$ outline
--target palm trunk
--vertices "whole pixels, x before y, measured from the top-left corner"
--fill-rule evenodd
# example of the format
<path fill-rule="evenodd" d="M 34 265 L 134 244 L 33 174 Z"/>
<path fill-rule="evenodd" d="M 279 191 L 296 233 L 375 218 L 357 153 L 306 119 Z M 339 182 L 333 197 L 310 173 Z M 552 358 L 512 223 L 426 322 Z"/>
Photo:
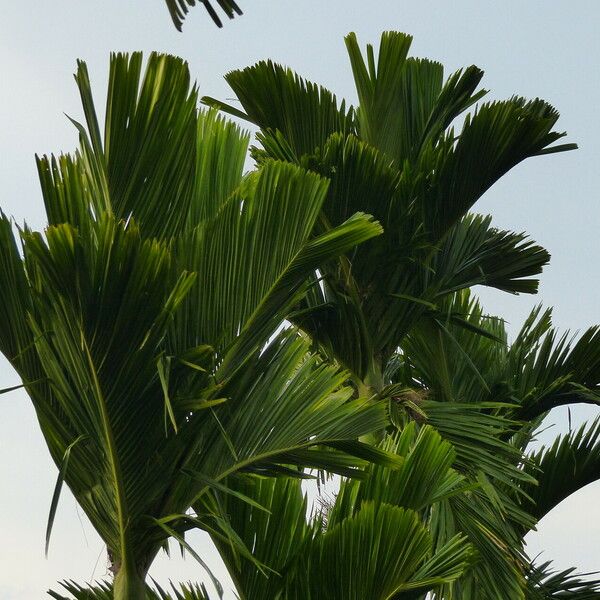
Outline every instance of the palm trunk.
<path fill-rule="evenodd" d="M 132 566 L 122 565 L 118 570 L 115 576 L 114 583 L 114 600 L 146 600 L 147 596 L 146 593 L 145 574 L 140 574 L 136 568 Z"/>

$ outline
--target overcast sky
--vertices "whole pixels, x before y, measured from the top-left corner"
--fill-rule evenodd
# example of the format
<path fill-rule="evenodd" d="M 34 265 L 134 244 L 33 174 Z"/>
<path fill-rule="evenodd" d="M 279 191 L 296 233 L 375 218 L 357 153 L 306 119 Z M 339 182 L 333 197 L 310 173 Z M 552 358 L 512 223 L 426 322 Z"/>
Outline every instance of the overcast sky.
<path fill-rule="evenodd" d="M 203 94 L 224 98 L 231 95 L 221 75 L 267 57 L 282 62 L 354 102 L 355 95 L 342 37 L 355 30 L 361 43 L 376 42 L 382 31 L 392 29 L 414 34 L 413 55 L 435 58 L 445 64 L 449 72 L 474 63 L 485 70 L 484 85 L 495 99 L 516 94 L 547 99 L 562 112 L 558 127 L 581 146 L 577 152 L 533 159 L 515 169 L 490 191 L 475 209 L 494 214 L 496 225 L 527 232 L 552 253 L 552 262 L 543 275 L 540 295 L 534 298 L 485 293 L 486 308 L 507 318 L 513 333 L 536 301 L 555 307 L 555 324 L 562 329 L 581 330 L 600 320 L 597 298 L 600 292 L 597 262 L 600 255 L 598 182 L 600 152 L 599 3 L 595 0 L 573 2 L 565 0 L 455 0 L 451 2 L 416 0 L 369 1 L 361 0 L 239 0 L 248 14 L 218 30 L 199 7 L 192 11 L 181 35 L 172 26 L 163 0 L 58 0 L 28 3 L 0 0 L 0 205 L 5 212 L 39 229 L 45 222 L 33 159 L 34 154 L 72 150 L 76 143 L 75 131 L 63 114 L 81 116 L 72 75 L 77 57 L 88 61 L 99 105 L 104 101 L 109 51 L 160 50 L 186 57 Z M 43 557 L 44 531 L 57 470 L 49 459 L 27 396 L 18 392 L 1 397 L 0 445 L 0 593 L 2 600 L 36 600 L 59 579 L 71 578 L 81 582 L 106 575 L 105 550 L 68 492 L 62 494 L 48 560 Z M 530 550 L 565 567 L 578 564 L 583 570 L 600 570 L 600 486 L 594 484 L 567 500 L 540 524 L 539 532 L 531 537 Z M 151 573 L 158 581 L 200 579 L 200 570 L 194 563 L 182 561 L 175 550 L 173 559 L 160 558 Z M 198 535 L 196 545 L 221 576 L 224 571 L 206 539 Z M 0 389 L 19 382 L 3 358 L 0 364 Z M 553 433 L 566 428 L 564 412 L 556 415 Z M 589 408 L 576 411 L 577 423 L 594 414 Z"/>

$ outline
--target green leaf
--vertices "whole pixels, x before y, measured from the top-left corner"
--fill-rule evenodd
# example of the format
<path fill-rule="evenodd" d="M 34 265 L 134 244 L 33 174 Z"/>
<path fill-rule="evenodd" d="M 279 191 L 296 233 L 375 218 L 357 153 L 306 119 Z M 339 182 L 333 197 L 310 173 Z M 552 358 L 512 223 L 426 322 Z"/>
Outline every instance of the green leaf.
<path fill-rule="evenodd" d="M 600 592 L 600 579 L 589 579 L 594 573 L 577 574 L 575 568 L 570 568 L 562 571 L 558 571 L 552 568 L 552 563 L 548 561 L 541 564 L 530 564 L 528 574 L 528 585 L 526 595 L 526 600 L 556 600 L 560 599 L 577 600 L 595 600 Z"/>
<path fill-rule="evenodd" d="M 367 597 L 379 600 L 395 598 L 416 599 L 425 591 L 454 580 L 461 575 L 468 563 L 470 548 L 461 540 L 453 540 L 451 547 L 445 548 L 437 560 L 427 561 L 431 548 L 431 539 L 415 512 L 383 503 L 377 504 L 366 502 L 355 515 L 328 529 L 323 535 L 316 537 L 312 546 L 297 570 L 307 575 L 293 579 L 287 590 L 287 598 L 321 599 L 326 600 L 338 598 L 342 588 L 345 599 L 358 600 Z M 364 548 L 369 548 L 369 553 L 365 554 Z"/>
<path fill-rule="evenodd" d="M 177 29 L 181 31 L 184 20 L 190 8 L 196 5 L 196 0 L 165 0 L 168 9 L 174 24 Z M 242 12 L 235 0 L 216 0 L 216 4 L 220 7 L 227 17 L 232 19 L 236 14 L 241 16 Z M 213 21 L 218 27 L 222 27 L 222 21 L 215 9 L 214 4 L 208 0 L 203 0 L 198 4 L 202 3 Z"/>
<path fill-rule="evenodd" d="M 45 555 L 48 556 L 48 553 L 51 534 L 62 487 L 68 468 L 69 460 L 72 448 L 82 440 L 85 436 L 80 436 L 69 445 L 65 451 L 62 464 L 61 464 L 59 473 L 52 498 L 46 531 L 45 548 Z"/>
<path fill-rule="evenodd" d="M 262 61 L 251 67 L 228 73 L 225 78 L 238 98 L 249 120 L 261 127 L 264 136 L 272 137 L 276 131 L 280 131 L 298 159 L 305 154 L 311 154 L 318 148 L 322 147 L 330 135 L 337 132 L 342 133 L 353 131 L 353 109 L 347 110 L 343 100 L 339 105 L 334 94 L 325 88 L 306 81 L 288 69 L 271 61 Z"/>
<path fill-rule="evenodd" d="M 525 469 L 537 481 L 526 486 L 524 491 L 527 495 L 524 508 L 539 520 L 570 495 L 600 478 L 600 419 L 596 419 L 591 423 L 583 426 L 577 430 L 558 437 L 550 446 L 542 448 L 528 457 Z"/>
<path fill-rule="evenodd" d="M 542 268 L 548 264 L 550 257 L 546 251 L 529 240 L 525 235 L 496 229 L 490 226 L 492 218 L 478 215 L 468 215 L 452 228 L 445 239 L 440 252 L 436 254 L 432 266 L 436 277 L 440 282 L 439 296 L 480 284 L 512 293 L 537 293 L 538 280 L 529 278 L 542 272 Z"/>
<path fill-rule="evenodd" d="M 197 561 L 208 575 L 217 592 L 219 598 L 223 598 L 223 590 L 222 586 L 210 568 L 200 556 L 186 541 L 183 535 L 180 534 L 165 523 L 159 520 L 155 520 L 156 525 L 162 529 L 177 541 L 180 545 L 183 548 Z"/>

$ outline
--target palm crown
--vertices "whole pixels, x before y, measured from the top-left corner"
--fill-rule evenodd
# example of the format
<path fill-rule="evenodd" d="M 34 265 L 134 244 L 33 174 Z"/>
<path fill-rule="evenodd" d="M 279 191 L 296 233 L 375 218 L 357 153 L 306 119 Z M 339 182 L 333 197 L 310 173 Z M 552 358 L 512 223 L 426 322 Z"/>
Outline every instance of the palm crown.
<path fill-rule="evenodd" d="M 521 234 L 495 230 L 488 219 L 468 215 L 469 208 L 506 172 L 528 157 L 575 147 L 571 145 L 550 146 L 565 134 L 552 131 L 559 114 L 542 100 L 528 102 L 520 98 L 483 104 L 466 116 L 458 133 L 451 124 L 485 94 L 477 89 L 483 73 L 473 66 L 444 79 L 441 64 L 407 57 L 412 37 L 400 33 L 383 34 L 377 59 L 370 45 L 363 59 L 353 33 L 346 40 L 360 104 L 356 109 L 338 102 L 330 91 L 297 77 L 292 71 L 267 61 L 225 76 L 244 108 L 243 112 L 207 97 L 204 101 L 243 117 L 261 128 L 259 139 L 263 148 L 253 150 L 259 161 L 275 158 L 306 166 L 332 180 L 318 223 L 322 230 L 338 225 L 359 209 L 375 216 L 384 228 L 384 234 L 354 250 L 342 260 L 321 269 L 322 285 L 313 287 L 303 309 L 292 319 L 363 382 L 368 381 L 380 389 L 385 365 L 412 326 L 450 292 L 480 284 L 512 292 L 531 293 L 537 290 L 536 276 L 549 259 L 548 253 Z"/>

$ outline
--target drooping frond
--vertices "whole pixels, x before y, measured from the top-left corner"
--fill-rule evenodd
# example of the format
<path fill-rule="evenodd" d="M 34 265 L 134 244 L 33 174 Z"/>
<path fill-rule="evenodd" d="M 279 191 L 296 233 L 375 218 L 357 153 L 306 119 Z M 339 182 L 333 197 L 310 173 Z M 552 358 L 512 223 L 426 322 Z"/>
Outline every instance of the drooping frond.
<path fill-rule="evenodd" d="M 540 274 L 544 266 L 548 264 L 550 257 L 546 250 L 532 242 L 525 234 L 499 230 L 491 226 L 491 216 L 468 215 L 452 228 L 432 262 L 432 268 L 441 288 L 437 295 L 443 296 L 460 289 L 470 288 L 476 285 L 484 285 L 512 293 L 536 293 L 539 281 L 530 277 Z"/>
<path fill-rule="evenodd" d="M 527 495 L 524 508 L 539 520 L 570 495 L 600 478 L 600 419 L 562 436 L 558 436 L 551 446 L 543 448 L 529 456 L 526 469 L 537 480 L 535 485 L 530 484 L 524 490 Z"/>
<path fill-rule="evenodd" d="M 530 315 L 511 347 L 508 357 L 509 373 L 512 377 L 509 382 L 520 404 L 515 418 L 527 420 L 534 420 L 557 406 L 580 403 L 600 404 L 600 328 L 594 326 L 585 331 L 576 341 L 567 334 L 560 335 L 551 327 L 551 311 L 537 308 Z"/>

